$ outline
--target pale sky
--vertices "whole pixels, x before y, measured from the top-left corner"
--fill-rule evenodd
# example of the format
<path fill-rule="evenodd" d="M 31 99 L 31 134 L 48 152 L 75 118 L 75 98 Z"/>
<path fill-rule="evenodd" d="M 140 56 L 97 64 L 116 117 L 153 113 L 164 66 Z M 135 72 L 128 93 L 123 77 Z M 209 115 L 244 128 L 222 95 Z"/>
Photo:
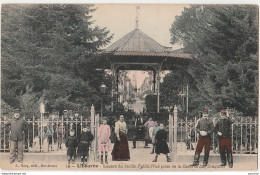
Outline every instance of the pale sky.
<path fill-rule="evenodd" d="M 138 4 L 140 8 L 138 11 L 138 28 L 146 34 L 152 38 L 160 44 L 164 46 L 173 47 L 173 51 L 182 47 L 179 45 L 174 45 L 174 46 L 170 44 L 170 34 L 169 30 L 174 20 L 176 15 L 181 15 L 181 14 L 185 7 L 189 7 L 189 5 L 174 5 L 166 4 L 168 5 L 160 4 L 161 5 L 155 4 Z M 130 32 L 135 29 L 136 23 L 136 4 L 96 4 L 97 10 L 93 14 L 93 20 L 95 20 L 95 24 L 101 27 L 107 27 L 111 34 L 115 34 L 110 44 L 106 45 L 108 46 L 124 36 Z M 133 75 L 135 72 L 137 77 L 137 87 L 140 87 L 144 79 L 148 74 L 141 71 L 130 71 L 128 74 L 131 80 Z"/>

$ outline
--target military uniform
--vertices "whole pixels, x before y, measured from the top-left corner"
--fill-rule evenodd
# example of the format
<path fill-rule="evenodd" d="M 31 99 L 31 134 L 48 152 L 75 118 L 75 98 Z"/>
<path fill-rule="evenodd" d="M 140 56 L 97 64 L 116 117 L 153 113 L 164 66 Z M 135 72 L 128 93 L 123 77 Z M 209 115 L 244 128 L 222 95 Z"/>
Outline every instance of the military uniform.
<path fill-rule="evenodd" d="M 24 130 L 25 132 L 28 128 L 28 124 L 24 119 L 20 118 L 14 118 L 5 123 L 6 126 L 10 126 L 10 141 L 9 139 L 10 147 L 10 163 L 13 163 L 15 159 L 15 150 L 17 147 L 18 161 L 21 162 L 23 161 L 23 156 L 24 134 Z"/>
<path fill-rule="evenodd" d="M 207 166 L 208 162 L 209 155 L 210 149 L 211 139 L 211 135 L 214 130 L 214 128 L 213 121 L 206 116 L 207 113 L 208 115 L 208 110 L 204 108 L 203 113 L 205 114 L 202 118 L 198 120 L 196 127 L 196 131 L 199 135 L 199 139 L 197 145 L 195 153 L 194 160 L 193 164 L 190 166 L 195 166 L 199 165 L 199 161 L 200 153 L 201 153 L 204 146 L 205 144 L 205 152 L 204 157 L 203 166 Z"/>
<path fill-rule="evenodd" d="M 227 114 L 225 110 L 222 110 L 221 113 L 221 117 L 216 124 L 215 131 L 219 140 L 219 150 L 222 164 L 221 165 L 221 166 L 225 166 L 226 164 L 226 155 L 227 153 L 228 164 L 229 162 L 229 167 L 232 168 L 233 166 L 233 160 L 231 144 L 232 143 L 231 136 L 231 127 L 233 122 L 234 121 L 227 117 L 226 118 L 226 114 Z"/>

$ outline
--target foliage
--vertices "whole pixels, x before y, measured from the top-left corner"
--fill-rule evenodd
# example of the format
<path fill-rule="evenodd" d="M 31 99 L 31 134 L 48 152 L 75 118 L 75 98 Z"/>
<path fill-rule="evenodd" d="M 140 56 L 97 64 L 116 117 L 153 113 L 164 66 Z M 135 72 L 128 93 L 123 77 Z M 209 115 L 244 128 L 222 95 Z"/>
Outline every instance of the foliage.
<path fill-rule="evenodd" d="M 172 43 L 182 43 L 187 51 L 196 55 L 198 59 L 190 68 L 189 72 L 196 81 L 196 86 L 198 90 L 197 99 L 210 107 L 214 111 L 229 107 L 241 112 L 245 115 L 257 115 L 258 87 L 258 29 L 258 10 L 257 6 L 249 5 L 225 5 L 221 6 L 211 5 L 200 6 L 199 4 L 185 9 L 182 14 L 176 18 L 170 30 Z"/>
<path fill-rule="evenodd" d="M 82 110 L 92 105 L 100 104 L 100 86 L 103 80 L 107 84 L 108 89 L 105 95 L 108 99 L 103 102 L 107 102 L 110 97 L 109 90 L 110 86 L 109 75 L 105 75 L 105 72 L 97 69 L 97 67 L 100 63 L 101 59 L 98 53 L 105 45 L 109 43 L 112 37 L 107 29 L 94 25 L 91 14 L 96 10 L 92 5 L 72 5 L 68 4 L 60 5 L 55 4 L 49 5 L 2 5 L 2 60 L 2 99 L 13 108 L 24 107 L 22 97 L 27 98 L 35 97 L 37 100 L 42 99 L 47 102 L 47 110 L 58 109 L 61 113 L 64 109 L 77 110 Z M 27 87 L 31 87 L 29 93 Z"/>
<path fill-rule="evenodd" d="M 149 113 L 156 113 L 157 111 L 157 95 L 147 95 L 145 98 L 146 112 Z"/>

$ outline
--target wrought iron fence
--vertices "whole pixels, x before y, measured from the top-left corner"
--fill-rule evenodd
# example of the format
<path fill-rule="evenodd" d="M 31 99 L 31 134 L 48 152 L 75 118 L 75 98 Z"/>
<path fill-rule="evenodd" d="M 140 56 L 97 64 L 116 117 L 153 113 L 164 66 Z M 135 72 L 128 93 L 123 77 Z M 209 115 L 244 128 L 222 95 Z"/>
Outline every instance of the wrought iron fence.
<path fill-rule="evenodd" d="M 60 149 L 64 146 L 65 141 L 68 136 L 71 129 L 75 130 L 75 135 L 77 138 L 82 130 L 83 124 L 91 125 L 90 117 L 85 117 L 81 116 L 77 118 L 68 118 L 63 116 L 58 118 L 52 119 L 54 118 L 44 118 L 44 119 L 32 117 L 31 119 L 25 119 L 28 124 L 28 129 L 24 133 L 24 147 L 25 151 L 32 152 L 37 152 L 56 151 Z M 5 152 L 9 151 L 9 142 L 10 128 L 5 126 L 6 119 L 1 120 L 1 134 L 0 151 Z M 61 143 L 61 147 L 57 144 L 59 142 Z M 93 128 L 96 130 L 96 127 Z"/>
<path fill-rule="evenodd" d="M 236 117 L 235 121 L 232 126 L 231 130 L 232 136 L 232 145 L 233 153 L 249 154 L 253 154 L 258 152 L 258 122 L 257 117 Z M 183 119 L 178 118 L 177 133 L 177 142 L 182 143 L 177 146 L 178 152 L 186 152 L 184 151 L 195 149 L 199 135 L 197 133 L 195 128 L 198 117 L 194 117 L 193 119 L 188 119 L 187 118 Z M 213 133 L 212 138 L 211 149 L 214 153 L 218 153 L 218 139 L 215 134 L 216 133 Z M 213 120 L 214 125 L 217 121 L 213 119 Z"/>

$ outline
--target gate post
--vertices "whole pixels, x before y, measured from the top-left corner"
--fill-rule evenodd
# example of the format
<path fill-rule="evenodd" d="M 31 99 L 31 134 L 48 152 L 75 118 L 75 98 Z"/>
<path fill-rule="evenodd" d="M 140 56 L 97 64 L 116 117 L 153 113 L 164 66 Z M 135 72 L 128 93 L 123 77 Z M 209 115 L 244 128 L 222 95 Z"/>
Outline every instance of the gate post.
<path fill-rule="evenodd" d="M 172 160 L 174 159 L 173 154 L 173 114 L 171 113 L 169 113 L 169 146 L 171 151 L 170 152 L 170 156 Z"/>
<path fill-rule="evenodd" d="M 174 107 L 174 138 L 173 136 L 174 141 L 172 142 L 174 142 L 173 146 L 173 150 L 174 160 L 176 163 L 177 159 L 177 125 L 178 127 L 177 118 L 178 120 L 177 116 L 178 112 L 176 104 Z"/>
<path fill-rule="evenodd" d="M 93 105 L 92 103 L 91 109 L 90 113 L 91 112 L 90 122 L 91 130 L 92 135 L 95 137 L 95 131 L 94 129 L 95 125 L 94 127 L 95 123 L 95 107 Z M 94 142 L 92 142 L 91 147 L 91 151 L 93 151 L 94 147 Z"/>
<path fill-rule="evenodd" d="M 99 154 L 97 150 L 98 148 L 98 135 L 99 121 L 99 114 L 96 114 L 95 117 L 95 126 L 94 131 L 95 129 L 94 142 L 93 140 L 94 144 L 94 161 L 97 162 L 98 160 Z"/>

